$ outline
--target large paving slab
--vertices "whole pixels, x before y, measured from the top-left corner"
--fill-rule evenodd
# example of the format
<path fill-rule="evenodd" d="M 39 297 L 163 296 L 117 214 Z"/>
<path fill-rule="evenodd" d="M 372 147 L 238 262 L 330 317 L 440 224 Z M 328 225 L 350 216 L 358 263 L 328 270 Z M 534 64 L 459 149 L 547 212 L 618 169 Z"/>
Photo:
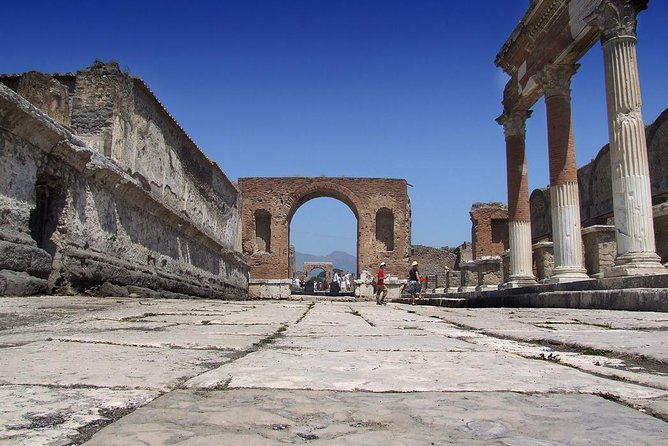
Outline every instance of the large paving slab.
<path fill-rule="evenodd" d="M 406 305 L 324 301 L 232 302 L 220 301 L 74 297 L 0 298 L 0 395 L 7 407 L 0 411 L 0 443 L 60 445 L 81 443 L 96 432 L 90 444 L 264 444 L 317 442 L 321 444 L 493 444 L 520 445 L 591 444 L 668 444 L 668 367 L 661 351 L 665 342 L 666 317 L 662 314 L 548 309 L 456 309 Z"/>
<path fill-rule="evenodd" d="M 543 445 L 664 445 L 668 435 L 666 423 L 631 409 L 592 395 L 529 395 L 503 392 L 465 393 L 389 393 L 255 390 L 256 389 L 211 392 L 177 391 L 160 398 L 101 431 L 91 439 L 89 445 L 183 445 L 242 444 L 263 445 L 312 443 L 327 445 L 353 444 L 358 445 Z"/>

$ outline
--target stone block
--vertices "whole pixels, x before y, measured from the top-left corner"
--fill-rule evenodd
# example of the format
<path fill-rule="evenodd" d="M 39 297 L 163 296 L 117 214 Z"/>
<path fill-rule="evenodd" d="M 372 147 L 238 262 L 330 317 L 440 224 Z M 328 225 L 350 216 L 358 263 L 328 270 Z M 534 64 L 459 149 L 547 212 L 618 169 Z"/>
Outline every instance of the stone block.
<path fill-rule="evenodd" d="M 5 296 L 27 296 L 47 293 L 48 289 L 48 285 L 47 280 L 32 276 L 25 272 L 6 270 L 0 270 L 0 295 Z"/>
<path fill-rule="evenodd" d="M 479 285 L 478 280 L 478 275 L 477 266 L 475 261 L 471 261 L 460 264 L 461 279 L 461 283 L 458 292 L 468 292 L 475 291 L 477 286 Z"/>
<path fill-rule="evenodd" d="M 535 268 L 536 278 L 540 281 L 548 279 L 552 276 L 554 267 L 554 261 L 553 242 L 542 241 L 544 242 L 539 242 L 532 245 L 533 255 L 533 261 Z"/>
<path fill-rule="evenodd" d="M 291 279 L 251 279 L 249 282 L 249 288 L 248 293 L 250 298 L 259 299 L 286 299 L 290 298 L 291 292 Z"/>
<path fill-rule="evenodd" d="M 668 262 L 668 201 L 657 205 L 653 207 L 654 228 L 657 254 L 661 257 L 661 261 L 664 263 Z"/>
<path fill-rule="evenodd" d="M 461 271 L 452 270 L 447 272 L 447 278 L 446 289 L 448 293 L 458 292 L 461 285 Z"/>
<path fill-rule="evenodd" d="M 585 264 L 588 276 L 599 278 L 603 277 L 605 272 L 614 266 L 614 263 L 617 252 L 615 234 L 615 227 L 612 225 L 594 225 L 582 229 L 582 238 L 584 246 Z"/>
<path fill-rule="evenodd" d="M 476 260 L 478 278 L 477 276 L 478 285 L 476 287 L 476 291 L 495 290 L 503 283 L 502 268 L 502 259 L 498 256 L 487 256 Z"/>

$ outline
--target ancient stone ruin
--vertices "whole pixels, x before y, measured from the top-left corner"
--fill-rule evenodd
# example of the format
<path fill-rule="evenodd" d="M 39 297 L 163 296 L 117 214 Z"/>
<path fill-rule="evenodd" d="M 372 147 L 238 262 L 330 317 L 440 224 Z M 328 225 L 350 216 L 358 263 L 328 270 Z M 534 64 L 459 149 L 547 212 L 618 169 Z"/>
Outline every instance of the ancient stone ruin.
<path fill-rule="evenodd" d="M 97 63 L 75 74 L 49 75 L 34 72 L 0 77 L 0 255 L 0 295 L 19 295 L 54 292 L 69 294 L 85 291 L 113 295 L 188 295 L 215 298 L 245 298 L 248 285 L 248 267 L 241 255 L 240 192 L 215 163 L 208 159 L 164 108 L 143 81 L 123 73 L 116 63 Z"/>
<path fill-rule="evenodd" d="M 289 250 L 289 228 L 293 215 L 302 204 L 314 198 L 329 197 L 340 200 L 350 208 L 358 222 L 357 254 L 358 264 L 358 274 L 364 271 L 375 271 L 381 261 L 386 262 L 388 273 L 403 276 L 407 270 L 410 251 L 410 204 L 407 193 L 406 180 L 373 178 L 313 178 L 297 177 L 293 178 L 239 178 L 239 186 L 243 199 L 243 252 L 249 260 L 251 277 L 249 293 L 253 296 L 284 298 L 290 295 L 290 279 L 295 273 L 290 271 Z"/>
<path fill-rule="evenodd" d="M 582 222 L 605 218 L 612 212 L 616 249 L 613 264 L 603 270 L 607 277 L 639 275 L 665 274 L 666 270 L 656 252 L 652 203 L 653 194 L 644 124 L 642 116 L 636 49 L 636 15 L 647 7 L 647 1 L 615 0 L 580 1 L 545 0 L 531 2 L 526 13 L 498 54 L 495 63 L 511 77 L 504 90 L 503 113 L 497 120 L 504 127 L 507 159 L 509 246 L 509 276 L 506 286 L 520 286 L 535 283 L 532 261 L 532 223 L 540 225 L 542 232 L 549 224 L 553 248 L 553 267 L 547 282 L 560 283 L 589 279 L 582 246 Z M 603 51 L 610 140 L 608 175 L 598 178 L 594 188 L 589 187 L 589 182 L 579 180 L 575 160 L 575 140 L 571 123 L 570 96 L 570 83 L 579 66 L 577 62 L 599 40 Z M 525 123 L 531 114 L 531 107 L 541 96 L 545 98 L 550 169 L 549 205 L 550 218 L 530 210 L 525 155 Z M 581 203 L 580 183 L 595 201 Z M 537 199 L 536 206 L 548 210 L 548 200 Z M 583 204 L 589 210 L 594 209 L 593 215 L 581 212 Z M 607 192 L 597 194 L 594 190 L 599 186 Z M 593 267 L 594 274 L 601 274 L 601 270 Z M 654 189 L 661 196 L 665 192 Z M 586 239 L 601 239 L 597 236 Z"/>

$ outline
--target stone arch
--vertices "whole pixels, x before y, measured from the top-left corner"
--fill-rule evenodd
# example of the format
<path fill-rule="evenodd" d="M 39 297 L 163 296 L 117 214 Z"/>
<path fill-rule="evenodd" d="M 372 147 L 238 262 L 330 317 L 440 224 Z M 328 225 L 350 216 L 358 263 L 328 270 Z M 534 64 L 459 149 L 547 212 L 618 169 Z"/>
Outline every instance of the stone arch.
<path fill-rule="evenodd" d="M 310 277 L 311 272 L 315 269 L 321 269 L 325 271 L 325 278 L 326 282 L 331 283 L 333 276 L 333 264 L 329 262 L 304 262 L 303 275 L 304 281 L 307 281 Z"/>
<path fill-rule="evenodd" d="M 297 210 L 305 203 L 313 199 L 327 197 L 336 199 L 342 202 L 348 206 L 354 214 L 356 219 L 359 219 L 358 205 L 359 199 L 353 191 L 342 185 L 329 181 L 322 180 L 310 183 L 293 192 L 290 198 L 291 205 L 287 215 L 288 223 L 291 222 L 292 218 Z"/>
<path fill-rule="evenodd" d="M 290 223 L 297 209 L 309 200 L 324 197 L 333 198 L 342 202 L 350 208 L 357 220 L 357 272 L 374 270 L 381 261 L 387 263 L 387 270 L 392 274 L 403 275 L 407 267 L 410 253 L 410 202 L 408 198 L 406 181 L 398 179 L 364 178 L 327 178 L 290 177 L 286 178 L 240 178 L 238 183 L 242 198 L 242 245 L 244 254 L 249 258 L 251 280 L 289 279 Z M 271 215 L 270 232 L 271 253 L 255 251 L 255 211 L 259 209 L 266 209 Z M 391 243 L 380 243 L 376 238 L 376 215 L 381 208 L 389 209 L 394 218 L 393 227 L 394 231 Z M 387 250 L 387 244 L 392 245 L 393 250 Z"/>

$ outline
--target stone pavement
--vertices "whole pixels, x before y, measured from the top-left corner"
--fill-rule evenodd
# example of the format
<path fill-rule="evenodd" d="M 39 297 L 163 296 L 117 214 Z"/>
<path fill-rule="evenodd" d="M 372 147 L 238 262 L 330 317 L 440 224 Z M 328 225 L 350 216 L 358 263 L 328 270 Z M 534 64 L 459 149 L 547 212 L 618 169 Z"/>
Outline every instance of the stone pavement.
<path fill-rule="evenodd" d="M 0 298 L 0 398 L 0 444 L 39 444 L 144 445 L 279 444 L 283 443 L 425 445 L 463 444 L 482 445 L 591 445 L 668 444 L 668 313 L 559 309 L 469 309 L 332 301 L 229 302 L 225 301 L 71 297 Z"/>

